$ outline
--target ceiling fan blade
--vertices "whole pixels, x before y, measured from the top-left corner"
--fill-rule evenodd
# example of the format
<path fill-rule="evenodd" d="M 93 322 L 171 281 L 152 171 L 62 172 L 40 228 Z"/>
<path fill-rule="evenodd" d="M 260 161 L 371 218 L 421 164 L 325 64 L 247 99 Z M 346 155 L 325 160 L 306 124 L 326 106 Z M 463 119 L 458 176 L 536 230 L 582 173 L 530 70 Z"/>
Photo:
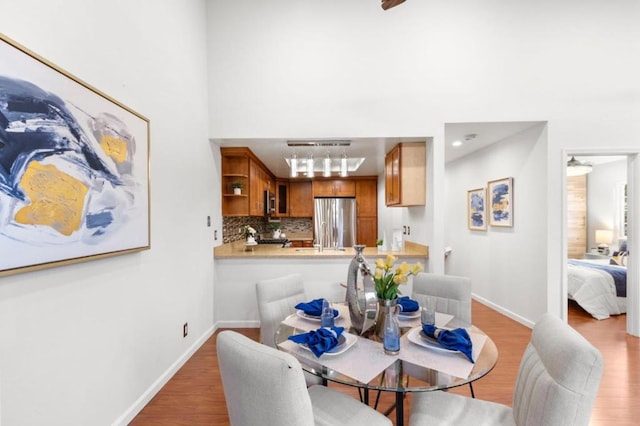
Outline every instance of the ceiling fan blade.
<path fill-rule="evenodd" d="M 382 9 L 386 10 L 396 6 L 404 2 L 406 0 L 382 0 Z"/>

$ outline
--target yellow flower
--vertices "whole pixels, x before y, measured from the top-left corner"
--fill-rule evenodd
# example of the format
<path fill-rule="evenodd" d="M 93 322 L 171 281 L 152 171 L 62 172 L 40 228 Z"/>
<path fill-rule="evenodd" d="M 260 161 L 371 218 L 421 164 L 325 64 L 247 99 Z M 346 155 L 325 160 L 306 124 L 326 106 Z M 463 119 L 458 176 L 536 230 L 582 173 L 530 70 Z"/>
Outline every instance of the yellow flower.
<path fill-rule="evenodd" d="M 408 276 L 403 274 L 396 274 L 393 280 L 395 284 L 405 284 L 408 280 Z"/>
<path fill-rule="evenodd" d="M 396 274 L 404 275 L 408 273 L 409 271 L 409 265 L 406 263 L 408 262 L 402 262 L 396 269 Z"/>
<path fill-rule="evenodd" d="M 423 267 L 421 263 L 418 262 L 412 266 L 410 270 L 410 274 L 413 275 L 415 275 L 422 271 L 423 271 Z"/>
<path fill-rule="evenodd" d="M 393 266 L 397 260 L 397 258 L 391 254 L 387 254 L 385 261 L 386 270 L 390 270 Z"/>
<path fill-rule="evenodd" d="M 374 279 L 377 297 L 380 299 L 386 299 L 388 300 L 397 298 L 401 293 L 398 286 L 407 283 L 409 276 L 418 274 L 423 268 L 419 262 L 411 266 L 404 261 L 393 270 L 393 267 L 398 259 L 389 253 L 384 261 L 380 259 L 376 260 L 376 265 Z"/>
<path fill-rule="evenodd" d="M 374 278 L 375 280 L 379 280 L 379 279 L 383 278 L 384 274 L 384 270 L 382 269 L 376 268 Z"/>

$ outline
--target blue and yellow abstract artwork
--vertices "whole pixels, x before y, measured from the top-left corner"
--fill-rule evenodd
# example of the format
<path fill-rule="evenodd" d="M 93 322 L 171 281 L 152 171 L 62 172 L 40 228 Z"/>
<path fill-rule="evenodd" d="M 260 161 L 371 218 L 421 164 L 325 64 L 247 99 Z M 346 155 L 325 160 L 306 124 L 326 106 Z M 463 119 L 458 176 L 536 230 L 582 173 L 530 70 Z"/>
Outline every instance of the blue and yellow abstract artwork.
<path fill-rule="evenodd" d="M 481 188 L 468 191 L 467 201 L 468 227 L 471 230 L 487 230 L 486 215 L 486 192 L 485 188 Z"/>
<path fill-rule="evenodd" d="M 0 254 L 0 273 L 75 259 L 87 260 L 93 256 L 121 253 L 125 251 L 149 248 L 148 137 L 148 120 L 32 54 L 23 50 L 3 36 L 0 42 Z"/>
<path fill-rule="evenodd" d="M 490 181 L 488 184 L 488 189 L 491 202 L 490 209 L 490 225 L 493 226 L 513 227 L 513 178 L 504 178 L 498 180 Z"/>

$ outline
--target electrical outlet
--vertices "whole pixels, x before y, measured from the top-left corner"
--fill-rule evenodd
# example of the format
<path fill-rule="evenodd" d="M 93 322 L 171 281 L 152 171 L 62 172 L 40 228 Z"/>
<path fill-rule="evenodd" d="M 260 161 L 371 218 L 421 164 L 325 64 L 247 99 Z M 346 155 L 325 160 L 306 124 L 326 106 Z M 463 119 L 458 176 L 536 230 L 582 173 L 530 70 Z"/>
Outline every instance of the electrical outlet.
<path fill-rule="evenodd" d="M 217 241 L 218 239 L 218 231 L 216 230 L 214 230 L 214 240 Z"/>
<path fill-rule="evenodd" d="M 207 216 L 207 227 L 210 227 L 211 225 L 211 220 L 210 216 Z"/>
<path fill-rule="evenodd" d="M 183 338 L 186 337 L 187 337 L 188 333 L 188 322 L 186 322 L 185 324 L 184 322 L 183 329 Z"/>

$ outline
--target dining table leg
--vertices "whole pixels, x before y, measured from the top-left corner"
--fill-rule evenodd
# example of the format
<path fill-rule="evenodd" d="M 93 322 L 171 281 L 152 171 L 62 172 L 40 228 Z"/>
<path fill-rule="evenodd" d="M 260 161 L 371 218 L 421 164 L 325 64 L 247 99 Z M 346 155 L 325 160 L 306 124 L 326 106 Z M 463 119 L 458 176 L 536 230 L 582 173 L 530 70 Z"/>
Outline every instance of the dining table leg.
<path fill-rule="evenodd" d="M 404 424 L 404 392 L 396 392 L 396 426 L 403 426 Z"/>

